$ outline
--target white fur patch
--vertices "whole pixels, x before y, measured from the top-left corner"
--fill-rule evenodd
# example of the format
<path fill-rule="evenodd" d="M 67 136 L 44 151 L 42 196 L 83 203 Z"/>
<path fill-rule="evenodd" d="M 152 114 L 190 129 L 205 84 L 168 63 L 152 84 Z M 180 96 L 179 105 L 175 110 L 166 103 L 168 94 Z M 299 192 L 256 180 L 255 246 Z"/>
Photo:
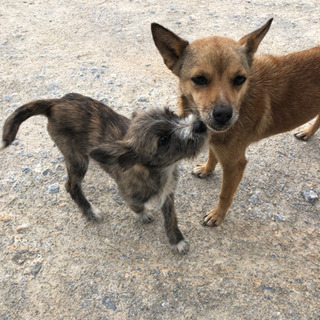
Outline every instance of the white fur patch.
<path fill-rule="evenodd" d="M 0 150 L 1 150 L 5 149 L 6 145 L 6 144 L 3 140 L 1 143 Z"/>
<path fill-rule="evenodd" d="M 187 117 L 180 121 L 180 128 L 179 133 L 181 138 L 185 140 L 185 139 L 189 139 L 192 138 L 193 132 L 193 125 L 197 118 L 196 115 L 192 114 L 191 114 L 187 116 Z"/>
<path fill-rule="evenodd" d="M 100 221 L 103 220 L 104 216 L 103 212 L 99 209 L 96 207 L 92 206 L 92 212 L 96 218 L 96 219 Z"/>
<path fill-rule="evenodd" d="M 150 209 L 152 208 L 156 205 L 162 207 L 169 194 L 173 193 L 176 189 L 177 181 L 176 181 L 173 173 L 176 167 L 176 163 L 172 165 L 166 169 L 166 172 L 162 173 L 167 175 L 167 180 L 161 191 L 157 195 L 153 197 L 145 203 L 145 208 Z"/>
<path fill-rule="evenodd" d="M 134 212 L 133 213 L 134 217 L 139 221 L 140 221 L 145 224 L 147 224 L 153 221 L 154 219 L 153 214 L 149 211 L 145 210 L 143 213 L 139 214 L 138 214 Z"/>
<path fill-rule="evenodd" d="M 189 245 L 188 244 L 185 240 L 181 240 L 178 244 L 172 245 L 171 246 L 172 250 L 175 252 L 177 252 L 181 254 L 185 254 L 187 253 L 189 249 Z"/>

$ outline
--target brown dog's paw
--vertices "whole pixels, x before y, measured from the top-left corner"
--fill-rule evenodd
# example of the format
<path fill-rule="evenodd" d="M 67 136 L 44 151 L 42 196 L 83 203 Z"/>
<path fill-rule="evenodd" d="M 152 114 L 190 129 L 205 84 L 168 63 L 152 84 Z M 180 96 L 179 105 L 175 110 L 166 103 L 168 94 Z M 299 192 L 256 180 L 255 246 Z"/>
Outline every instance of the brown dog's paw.
<path fill-rule="evenodd" d="M 197 165 L 192 172 L 192 174 L 199 178 L 205 178 L 210 175 L 212 171 L 207 169 L 207 168 L 206 164 L 200 164 L 202 165 Z"/>
<path fill-rule="evenodd" d="M 307 141 L 312 137 L 313 133 L 308 130 L 308 128 L 306 129 L 301 130 L 293 135 L 295 136 L 295 137 L 300 140 Z"/>
<path fill-rule="evenodd" d="M 224 219 L 225 215 L 220 213 L 220 215 L 217 210 L 218 209 L 214 209 L 209 212 L 208 213 L 208 214 L 204 216 L 203 225 L 204 226 L 206 226 L 215 227 L 220 225 Z"/>

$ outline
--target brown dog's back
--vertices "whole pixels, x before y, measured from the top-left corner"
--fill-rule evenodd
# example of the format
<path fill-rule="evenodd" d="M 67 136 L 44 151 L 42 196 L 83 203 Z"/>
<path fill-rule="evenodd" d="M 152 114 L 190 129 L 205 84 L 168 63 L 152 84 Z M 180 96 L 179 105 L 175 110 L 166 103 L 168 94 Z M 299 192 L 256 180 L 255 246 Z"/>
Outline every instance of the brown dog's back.
<path fill-rule="evenodd" d="M 255 106 L 255 112 L 264 107 L 263 113 L 267 112 L 266 108 L 270 108 L 270 116 L 271 122 L 266 126 L 266 130 L 262 134 L 262 136 L 254 137 L 253 140 L 257 140 L 272 135 L 291 130 L 305 123 L 315 117 L 319 114 L 320 98 L 320 46 L 311 49 L 279 57 L 275 56 L 261 56 L 256 58 L 254 63 L 253 74 L 249 89 L 248 98 L 243 108 L 246 108 L 250 104 Z M 268 99 L 269 105 L 261 101 Z"/>

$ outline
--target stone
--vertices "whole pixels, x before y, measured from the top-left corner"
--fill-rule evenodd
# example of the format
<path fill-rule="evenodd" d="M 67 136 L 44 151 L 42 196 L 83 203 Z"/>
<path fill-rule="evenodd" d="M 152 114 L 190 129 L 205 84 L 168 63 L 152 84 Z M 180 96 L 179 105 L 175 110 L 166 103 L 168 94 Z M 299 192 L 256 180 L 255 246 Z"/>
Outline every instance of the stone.
<path fill-rule="evenodd" d="M 105 296 L 102 301 L 102 304 L 108 309 L 110 309 L 114 311 L 118 309 L 117 308 L 114 302 L 111 297 L 107 296 Z"/>
<path fill-rule="evenodd" d="M 59 185 L 55 184 L 52 185 L 51 184 L 48 188 L 50 194 L 54 194 L 59 192 Z"/>
<path fill-rule="evenodd" d="M 312 190 L 305 190 L 307 191 L 303 192 L 304 197 L 307 202 L 312 203 L 316 202 L 319 198 L 316 192 Z"/>

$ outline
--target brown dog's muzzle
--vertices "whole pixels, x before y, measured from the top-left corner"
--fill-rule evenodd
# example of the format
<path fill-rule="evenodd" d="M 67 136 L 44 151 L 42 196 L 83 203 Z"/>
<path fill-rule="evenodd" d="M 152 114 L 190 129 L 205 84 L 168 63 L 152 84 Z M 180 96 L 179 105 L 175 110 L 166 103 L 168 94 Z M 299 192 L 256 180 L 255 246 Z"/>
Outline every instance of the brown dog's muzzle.
<path fill-rule="evenodd" d="M 219 131 L 227 129 L 231 124 L 231 120 L 233 115 L 233 110 L 231 107 L 227 106 L 216 106 L 213 110 L 212 116 L 214 121 L 212 129 Z"/>

